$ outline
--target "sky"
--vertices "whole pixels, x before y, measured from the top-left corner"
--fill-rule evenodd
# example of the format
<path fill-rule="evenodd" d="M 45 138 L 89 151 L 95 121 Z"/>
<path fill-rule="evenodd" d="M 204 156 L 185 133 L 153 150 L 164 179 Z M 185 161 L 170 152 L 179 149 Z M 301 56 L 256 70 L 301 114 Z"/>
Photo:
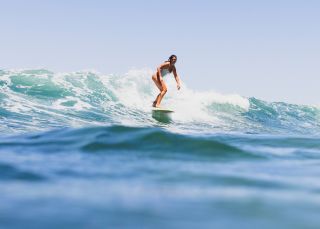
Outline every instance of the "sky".
<path fill-rule="evenodd" d="M 208 0 L 165 0 L 161 1 L 141 0 L 130 1 L 74 0 L 0 0 L 1 11 L 0 16 L 0 69 L 46 68 L 55 72 L 66 72 L 92 69 L 104 74 L 115 74 L 122 75 L 132 69 L 154 69 L 172 54 L 178 55 L 177 70 L 180 78 L 188 87 L 197 91 L 213 91 L 224 94 L 237 94 L 248 97 L 253 97 L 270 101 L 279 101 L 302 104 L 320 105 L 320 0 L 270 0 L 266 1 L 252 0 L 226 0 L 222 1 Z"/>

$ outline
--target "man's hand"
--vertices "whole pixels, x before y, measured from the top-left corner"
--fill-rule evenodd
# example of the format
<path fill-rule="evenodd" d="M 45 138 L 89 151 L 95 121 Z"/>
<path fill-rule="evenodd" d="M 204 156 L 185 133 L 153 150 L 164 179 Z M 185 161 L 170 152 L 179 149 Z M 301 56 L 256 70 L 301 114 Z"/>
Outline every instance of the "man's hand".
<path fill-rule="evenodd" d="M 177 84 L 177 89 L 180 90 L 180 84 Z"/>

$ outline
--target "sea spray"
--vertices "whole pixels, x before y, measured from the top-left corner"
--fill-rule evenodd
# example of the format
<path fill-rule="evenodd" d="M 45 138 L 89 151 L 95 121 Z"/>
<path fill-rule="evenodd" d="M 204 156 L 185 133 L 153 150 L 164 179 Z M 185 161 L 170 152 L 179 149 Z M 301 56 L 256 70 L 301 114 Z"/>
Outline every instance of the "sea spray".
<path fill-rule="evenodd" d="M 151 117 L 151 103 L 159 92 L 151 79 L 152 71 L 148 69 L 132 70 L 123 75 L 106 75 L 92 71 L 88 71 L 65 73 L 56 73 L 43 69 L 36 69 L 32 70 L 1 70 L 0 78 L 1 127 L 3 131 L 9 129 L 13 132 L 20 132 L 46 130 L 58 127 L 70 127 L 96 125 L 122 124 L 136 126 L 147 126 L 162 125 Z M 247 98 L 236 94 L 226 95 L 211 91 L 195 91 L 182 83 L 182 89 L 178 91 L 173 76 L 169 75 L 166 80 L 169 89 L 163 100 L 162 106 L 175 110 L 173 117 L 174 124 L 166 127 L 179 131 L 221 132 L 228 131 L 262 133 L 280 133 L 284 132 L 299 133 L 309 132 L 315 134 L 319 132 L 319 109 L 315 107 L 289 104 L 281 102 L 272 103 L 253 98 Z"/>
<path fill-rule="evenodd" d="M 151 103 L 159 92 L 151 80 L 152 71 L 146 69 L 130 71 L 123 75 L 107 75 L 92 71 L 57 73 L 43 69 L 25 70 L 0 70 L 0 228 L 98 228 L 102 226 L 109 228 L 317 228 L 320 224 L 319 171 L 320 148 L 319 131 L 319 107 L 298 105 L 281 102 L 267 102 L 253 97 L 247 98 L 240 95 L 226 95 L 211 91 L 197 91 L 184 84 L 179 92 L 172 76 L 167 76 L 168 91 L 161 105 L 175 110 L 171 123 L 161 123 L 151 117 Z"/>

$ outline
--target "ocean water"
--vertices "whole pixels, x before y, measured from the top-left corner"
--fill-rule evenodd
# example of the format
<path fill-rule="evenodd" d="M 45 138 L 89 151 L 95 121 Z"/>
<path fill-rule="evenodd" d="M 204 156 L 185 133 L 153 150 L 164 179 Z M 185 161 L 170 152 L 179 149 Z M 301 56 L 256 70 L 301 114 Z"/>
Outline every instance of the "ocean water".
<path fill-rule="evenodd" d="M 105 75 L 92 71 L 64 73 L 55 73 L 45 69 L 29 70 L 0 70 L 0 228 L 320 228 L 320 194 L 320 111 L 318 107 L 291 104 L 280 102 L 267 102 L 253 97 L 247 98 L 240 95 L 224 95 L 211 91 L 201 92 L 192 90 L 188 85 L 183 85 L 180 91 L 176 90 L 173 78 L 168 80 L 168 91 L 162 105 L 175 110 L 169 122 L 152 118 L 151 105 L 157 91 L 151 80 L 152 71 L 146 70 L 133 70 L 124 75 Z"/>

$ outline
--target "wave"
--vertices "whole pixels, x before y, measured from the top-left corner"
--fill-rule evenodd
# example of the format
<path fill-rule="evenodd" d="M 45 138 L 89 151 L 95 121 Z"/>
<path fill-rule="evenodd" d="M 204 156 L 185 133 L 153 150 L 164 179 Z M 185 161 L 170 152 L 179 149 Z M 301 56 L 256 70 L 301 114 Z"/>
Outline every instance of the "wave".
<path fill-rule="evenodd" d="M 42 154 L 71 154 L 80 152 L 91 154 L 106 154 L 110 157 L 115 156 L 126 156 L 130 155 L 137 157 L 171 160 L 201 161 L 220 160 L 259 160 L 276 158 L 293 159 L 302 159 L 319 158 L 320 147 L 319 138 L 286 137 L 282 137 L 255 135 L 220 134 L 216 135 L 190 135 L 170 132 L 157 127 L 130 127 L 126 126 L 112 125 L 113 126 L 101 127 L 65 128 L 51 131 L 4 137 L 0 138 L 0 152 L 12 154 L 15 153 L 27 155 Z M 26 174 L 22 171 L 15 171 L 14 174 L 22 178 L 37 179 L 31 174 Z M 0 165 L 0 170 L 14 170 L 4 164 Z"/>
<path fill-rule="evenodd" d="M 147 69 L 137 70 L 132 70 L 123 75 L 105 75 L 92 71 L 86 71 L 66 73 L 57 73 L 44 69 L 33 69 L 31 70 L 0 70 L 0 131 L 4 133 L 11 133 L 35 131 L 40 131 L 57 128 L 96 125 L 156 126 L 160 125 L 174 131 L 223 132 L 230 131 L 246 133 L 269 133 L 318 134 L 320 129 L 319 120 L 320 110 L 316 107 L 290 104 L 279 102 L 268 102 L 254 98 L 247 98 L 236 94 L 225 95 L 210 91 L 201 92 L 192 90 L 183 84 L 181 91 L 176 90 L 173 77 L 168 77 L 168 92 L 163 102 L 163 106 L 175 109 L 172 125 L 165 125 L 152 118 L 150 106 L 158 92 L 151 80 L 152 71 Z"/>

